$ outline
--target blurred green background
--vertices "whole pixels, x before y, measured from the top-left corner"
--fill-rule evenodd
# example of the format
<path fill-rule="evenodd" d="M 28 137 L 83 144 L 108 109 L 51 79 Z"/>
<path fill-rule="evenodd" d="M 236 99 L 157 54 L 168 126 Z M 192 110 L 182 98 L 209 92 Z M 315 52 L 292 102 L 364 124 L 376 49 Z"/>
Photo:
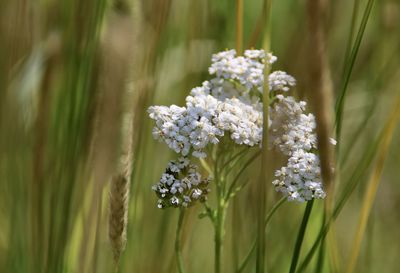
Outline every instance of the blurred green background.
<path fill-rule="evenodd" d="M 118 171 L 120 156 L 127 152 L 126 138 L 132 141 L 133 162 L 126 249 L 121 258 L 120 272 L 176 272 L 174 249 L 175 229 L 178 213 L 172 209 L 164 210 L 156 209 L 156 197 L 150 187 L 158 180 L 168 161 L 176 156 L 165 146 L 153 140 L 151 133 L 152 124 L 145 111 L 149 105 L 182 105 L 190 89 L 209 79 L 207 70 L 213 53 L 235 47 L 235 0 L 185 0 L 67 0 L 53 1 L 2 0 L 0 11 L 0 272 L 113 272 L 114 266 L 108 235 L 108 197 L 110 177 Z M 400 91 L 400 2 L 396 0 L 381 0 L 374 3 L 360 46 L 347 90 L 339 157 L 340 170 L 335 196 L 340 196 L 349 182 L 356 186 L 334 225 L 336 236 L 324 258 L 323 272 L 343 272 L 348 259 L 366 189 L 380 146 L 376 142 Z M 396 130 L 386 159 L 377 194 L 370 216 L 357 265 L 357 273 L 398 272 L 400 245 L 399 217 L 400 197 L 400 131 Z M 307 20 L 306 1 L 272 1 L 271 50 L 279 59 L 273 69 L 286 71 L 297 79 L 298 85 L 294 93 L 306 101 L 313 95 L 306 90 L 313 83 L 308 74 L 308 40 L 310 36 Z M 326 12 L 322 16 L 328 56 L 335 96 L 340 92 L 352 26 L 352 18 L 355 18 L 353 42 L 368 1 L 326 1 Z M 253 242 L 256 226 L 258 165 L 254 164 L 244 175 L 252 181 L 235 202 L 236 221 L 228 213 L 224 264 L 226 272 L 234 272 L 234 267 L 245 255 Z M 267 230 L 267 272 L 287 272 L 304 205 L 288 202 L 277 212 Z M 187 272 L 211 272 L 213 267 L 213 229 L 208 219 L 197 219 L 202 207 L 198 206 L 190 209 L 184 224 L 184 243 L 183 254 Z M 248 45 L 262 9 L 263 0 L 246 0 L 244 4 L 244 48 Z M 323 202 L 319 200 L 312 214 L 304 245 L 303 254 L 309 249 L 317 234 L 322 220 Z M 281 197 L 271 187 L 268 196 L 270 206 Z M 305 272 L 315 272 L 315 259 Z M 133 133 L 129 134 L 128 126 L 133 126 Z M 244 272 L 253 272 L 250 265 Z M 260 38 L 255 47 L 262 46 Z"/>

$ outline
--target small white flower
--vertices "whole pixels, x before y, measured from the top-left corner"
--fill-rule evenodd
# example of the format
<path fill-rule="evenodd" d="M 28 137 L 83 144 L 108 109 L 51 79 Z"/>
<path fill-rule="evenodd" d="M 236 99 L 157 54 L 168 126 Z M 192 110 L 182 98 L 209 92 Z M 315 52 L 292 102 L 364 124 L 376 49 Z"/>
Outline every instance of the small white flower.
<path fill-rule="evenodd" d="M 195 199 L 197 199 L 201 196 L 202 192 L 200 189 L 195 189 L 192 193 L 192 197 Z"/>
<path fill-rule="evenodd" d="M 243 56 L 237 56 L 235 50 L 227 50 L 213 55 L 209 72 L 214 78 L 191 90 L 184 107 L 173 105 L 169 107 L 163 106 L 153 106 L 148 109 L 149 115 L 156 122 L 153 131 L 153 137 L 166 143 L 169 148 L 180 154 L 184 158 L 171 162 L 168 166 L 160 181 L 153 189 L 159 195 L 161 207 L 167 207 L 171 205 L 189 207 L 192 202 L 191 198 L 205 200 L 208 190 L 205 186 L 206 182 L 187 159 L 189 155 L 200 158 L 206 157 L 207 146 L 218 143 L 226 133 L 235 144 L 252 146 L 260 145 L 262 139 L 263 121 L 263 106 L 261 102 L 261 93 L 263 93 L 265 64 L 270 67 L 278 59 L 274 56 L 261 50 L 246 50 Z M 275 99 L 273 105 L 269 107 L 268 126 L 270 133 L 269 143 L 276 147 L 288 158 L 287 165 L 276 171 L 275 175 L 277 179 L 272 182 L 276 189 L 281 192 L 291 200 L 302 202 L 316 198 L 324 198 L 325 194 L 322 188 L 320 173 L 319 158 L 314 152 L 317 148 L 317 138 L 315 132 L 316 123 L 314 115 L 305 113 L 306 102 L 297 101 L 292 97 L 279 94 L 273 94 Z M 270 92 L 287 91 L 296 84 L 295 79 L 283 71 L 273 71 L 268 78 Z M 331 138 L 331 142 L 334 146 L 336 142 Z"/>
<path fill-rule="evenodd" d="M 296 85 L 296 80 L 285 72 L 283 71 L 275 71 L 270 74 L 268 79 L 269 81 L 269 85 L 270 91 L 279 91 L 277 90 L 285 91 L 289 91 L 289 87 L 292 87 Z"/>
<path fill-rule="evenodd" d="M 197 170 L 197 166 L 193 165 L 188 158 L 182 157 L 175 161 L 170 161 L 165 172 L 161 177 L 159 183 L 151 187 L 159 198 L 157 204 L 157 208 L 178 207 L 188 207 L 193 205 L 194 200 L 205 201 L 209 192 L 208 186 L 211 179 L 203 179 L 201 175 Z"/>
<path fill-rule="evenodd" d="M 276 191 L 282 192 L 291 201 L 296 201 L 301 202 L 308 201 L 314 198 L 319 199 L 324 198 L 325 194 L 322 188 L 320 165 L 318 156 L 313 152 L 317 147 L 316 136 L 314 132 L 316 126 L 313 114 L 304 114 L 306 104 L 303 102 L 297 102 L 291 97 L 285 97 L 278 94 L 276 102 L 270 110 L 272 123 L 270 128 L 271 134 L 271 142 L 274 146 L 278 147 L 280 151 L 288 157 L 287 165 L 276 171 L 275 176 L 277 179 L 273 181 Z"/>
<path fill-rule="evenodd" d="M 180 202 L 178 198 L 174 196 L 170 199 L 172 205 L 177 206 L 178 206 Z"/>
<path fill-rule="evenodd" d="M 245 50 L 244 55 L 246 57 L 252 59 L 264 59 L 265 57 L 265 51 L 263 50 Z"/>

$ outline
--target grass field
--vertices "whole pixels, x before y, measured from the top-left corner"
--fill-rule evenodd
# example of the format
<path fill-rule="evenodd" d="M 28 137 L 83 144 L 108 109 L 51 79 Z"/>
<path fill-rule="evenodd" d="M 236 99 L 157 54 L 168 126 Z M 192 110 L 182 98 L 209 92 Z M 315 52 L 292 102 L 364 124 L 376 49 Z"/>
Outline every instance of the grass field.
<path fill-rule="evenodd" d="M 400 183 L 400 2 L 396 0 L 336 0 L 273 1 L 269 0 L 67 0 L 53 1 L 2 0 L 0 13 L 0 273 L 14 273 L 193 272 L 229 272 L 394 273 L 399 271 L 400 235 L 399 227 Z M 326 199 L 303 202 L 288 202 L 273 187 L 274 171 L 285 165 L 285 156 L 267 148 L 271 135 L 263 129 L 263 140 L 250 148 L 234 144 L 226 134 L 218 144 L 206 146 L 208 157 L 203 160 L 191 157 L 202 175 L 212 177 L 207 203 L 198 203 L 188 208 L 159 208 L 152 186 L 158 183 L 169 161 L 177 159 L 177 154 L 151 136 L 154 123 L 147 111 L 151 105 L 183 105 L 191 89 L 212 78 L 209 74 L 212 54 L 234 48 L 240 54 L 250 48 L 270 50 L 278 59 L 272 70 L 284 70 L 296 79 L 296 86 L 284 93 L 307 102 L 307 110 L 316 116 L 319 157 Z M 264 109 L 274 104 L 276 97 L 258 95 Z M 227 195 L 231 182 L 241 185 L 233 197 Z M 338 141 L 335 147 L 329 144 L 330 136 Z M 273 71 L 264 68 L 264 78 Z M 264 111 L 264 121 L 272 111 Z M 272 88 L 265 80 L 263 88 Z"/>

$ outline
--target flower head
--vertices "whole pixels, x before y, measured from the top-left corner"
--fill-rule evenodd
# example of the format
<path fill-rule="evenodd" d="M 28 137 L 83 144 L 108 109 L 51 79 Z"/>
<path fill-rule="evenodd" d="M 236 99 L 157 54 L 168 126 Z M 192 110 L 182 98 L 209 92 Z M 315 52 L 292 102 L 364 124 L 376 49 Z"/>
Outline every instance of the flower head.
<path fill-rule="evenodd" d="M 204 202 L 207 198 L 209 191 L 208 187 L 210 180 L 209 178 L 203 179 L 201 175 L 197 171 L 197 166 L 191 163 L 188 158 L 182 157 L 175 161 L 170 161 L 165 171 L 162 175 L 159 182 L 151 188 L 156 192 L 156 193 L 159 198 L 157 205 L 159 208 L 176 207 L 188 207 L 192 205 L 197 201 Z"/>
<path fill-rule="evenodd" d="M 282 95 L 277 95 L 277 99 L 270 111 L 272 123 L 270 128 L 272 145 L 278 148 L 282 153 L 288 157 L 287 165 L 274 173 L 277 180 L 272 181 L 276 190 L 283 193 L 291 201 L 297 201 L 301 202 L 308 201 L 314 198 L 321 199 L 325 197 L 325 193 L 322 186 L 319 158 L 315 152 L 317 148 L 317 139 L 314 131 L 316 126 L 314 114 L 305 114 L 306 103 L 302 101 L 298 102 L 292 97 L 286 97 Z"/>
<path fill-rule="evenodd" d="M 206 150 L 207 146 L 219 143 L 225 134 L 229 135 L 234 144 L 252 146 L 261 145 L 263 125 L 263 106 L 261 102 L 261 96 L 270 96 L 275 98 L 269 109 L 269 116 L 270 146 L 275 147 L 287 157 L 287 165 L 275 172 L 276 179 L 273 183 L 276 189 L 287 196 L 289 200 L 304 201 L 314 198 L 324 198 L 325 194 L 322 188 L 320 173 L 319 159 L 316 153 L 317 147 L 317 138 L 315 132 L 316 123 L 314 115 L 305 113 L 306 103 L 302 101 L 296 101 L 292 96 L 285 96 L 278 91 L 286 92 L 296 84 L 296 80 L 284 71 L 274 71 L 268 76 L 269 90 L 268 94 L 263 94 L 264 82 L 264 66 L 271 66 L 278 58 L 262 50 L 246 50 L 243 56 L 237 56 L 235 50 L 227 50 L 213 55 L 209 72 L 214 78 L 191 90 L 187 97 L 185 106 L 153 106 L 148 109 L 150 117 L 156 121 L 152 136 L 164 142 L 173 150 L 183 156 L 183 161 L 171 161 L 166 171 L 161 178 L 160 183 L 153 187 L 159 197 L 159 207 L 177 207 L 190 205 L 193 200 L 205 198 L 206 193 L 204 189 L 209 180 L 201 180 L 194 165 L 186 162 L 188 156 L 203 158 L 207 156 Z"/>

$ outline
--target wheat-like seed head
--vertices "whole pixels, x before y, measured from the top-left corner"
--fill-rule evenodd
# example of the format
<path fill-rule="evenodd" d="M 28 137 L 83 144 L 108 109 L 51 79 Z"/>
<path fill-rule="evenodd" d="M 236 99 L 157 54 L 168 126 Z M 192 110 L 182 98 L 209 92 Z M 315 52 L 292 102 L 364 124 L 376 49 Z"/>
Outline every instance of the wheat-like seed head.
<path fill-rule="evenodd" d="M 120 174 L 112 178 L 109 199 L 109 236 L 111 243 L 113 251 L 114 257 L 115 262 L 118 263 L 120 257 L 125 247 L 126 243 L 127 216 L 128 209 L 129 185 L 129 181 L 124 175 Z"/>

